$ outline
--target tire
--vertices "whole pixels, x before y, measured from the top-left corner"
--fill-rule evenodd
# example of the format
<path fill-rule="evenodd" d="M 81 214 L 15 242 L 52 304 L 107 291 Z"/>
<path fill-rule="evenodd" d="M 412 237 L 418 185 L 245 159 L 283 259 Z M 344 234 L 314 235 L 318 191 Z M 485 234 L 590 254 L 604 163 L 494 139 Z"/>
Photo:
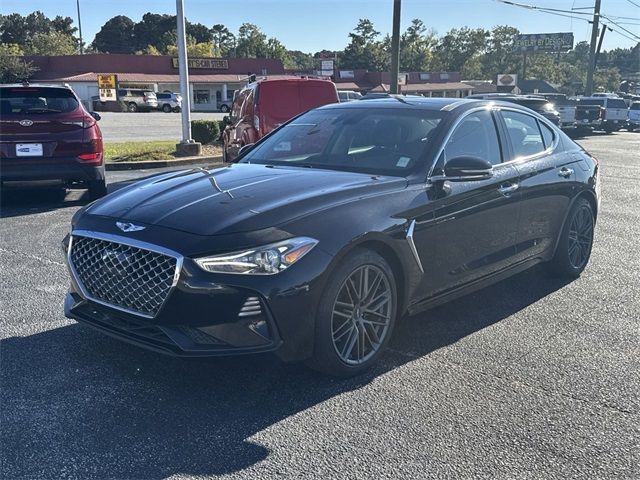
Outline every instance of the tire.
<path fill-rule="evenodd" d="M 548 264 L 548 269 L 552 275 L 561 277 L 578 278 L 587 266 L 591 253 L 593 244 L 595 221 L 593 210 L 590 203 L 584 198 L 579 198 L 572 207 L 568 215 L 559 238 L 554 257 Z"/>
<path fill-rule="evenodd" d="M 107 193 L 107 189 L 105 180 L 96 180 L 88 182 L 88 190 L 89 196 L 91 200 L 95 200 L 104 197 Z"/>
<path fill-rule="evenodd" d="M 369 250 L 357 249 L 344 260 L 331 275 L 320 301 L 316 319 L 315 332 L 314 353 L 307 365 L 313 369 L 332 376 L 349 377 L 363 373 L 375 364 L 389 342 L 398 314 L 398 298 L 395 277 L 389 264 L 378 254 Z M 367 311 L 366 306 L 372 307 Z"/>
<path fill-rule="evenodd" d="M 220 111 L 223 113 L 228 113 L 229 111 L 229 107 L 227 105 L 223 105 L 220 107 Z"/>
<path fill-rule="evenodd" d="M 170 105 L 168 104 L 164 104 L 162 107 L 162 111 L 166 113 L 171 113 L 172 111 L 172 109 Z"/>
<path fill-rule="evenodd" d="M 128 112 L 132 112 L 133 113 L 138 111 L 138 107 L 136 103 L 131 102 L 131 103 L 128 104 L 127 107 Z"/>

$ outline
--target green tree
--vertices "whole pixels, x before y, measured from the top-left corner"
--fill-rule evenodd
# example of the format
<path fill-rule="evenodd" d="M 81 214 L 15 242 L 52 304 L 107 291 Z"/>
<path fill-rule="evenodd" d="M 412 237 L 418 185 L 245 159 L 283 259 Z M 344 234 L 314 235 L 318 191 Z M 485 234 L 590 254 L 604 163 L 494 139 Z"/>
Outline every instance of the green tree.
<path fill-rule="evenodd" d="M 235 36 L 228 28 L 221 24 L 214 24 L 211 30 L 215 45 L 215 56 L 225 57 L 234 55 L 235 54 L 234 50 L 236 46 L 236 40 Z"/>
<path fill-rule="evenodd" d="M 512 50 L 513 40 L 514 36 L 519 34 L 519 30 L 513 27 L 504 25 L 494 27 L 489 34 L 486 47 L 486 52 L 481 58 L 483 78 L 495 81 L 497 74 L 506 73 L 517 73 L 521 71 L 522 55 Z"/>
<path fill-rule="evenodd" d="M 29 62 L 23 61 L 25 60 L 17 56 L 4 54 L 4 51 L 0 55 L 0 83 L 11 83 L 20 82 L 24 80 L 28 80 L 38 69 Z M 2 50 L 7 50 L 7 47 L 3 47 Z"/>
<path fill-rule="evenodd" d="M 436 35 L 433 30 L 428 30 L 422 21 L 418 19 L 413 19 L 411 24 L 401 36 L 400 41 L 400 70 L 407 71 L 423 71 L 428 69 L 432 61 L 433 55 L 433 49 L 437 42 Z M 390 52 L 390 38 L 389 41 L 389 50 Z"/>
<path fill-rule="evenodd" d="M 265 50 L 267 58 L 271 58 L 280 60 L 284 64 L 289 63 L 289 56 L 288 51 L 284 45 L 280 41 L 275 38 L 269 38 L 266 44 L 266 48 Z"/>
<path fill-rule="evenodd" d="M 372 22 L 367 19 L 360 19 L 353 32 L 349 33 L 350 43 L 339 56 L 341 67 L 351 69 L 366 69 L 371 71 L 382 70 L 388 63 L 388 54 L 385 50 L 384 43 L 378 40 L 380 34 L 374 27 Z"/>
<path fill-rule="evenodd" d="M 619 70 L 615 68 L 598 68 L 594 73 L 594 90 L 597 91 L 606 91 L 604 92 L 618 91 L 622 79 Z"/>
<path fill-rule="evenodd" d="M 77 44 L 70 35 L 54 31 L 47 33 L 38 33 L 34 35 L 26 49 L 26 53 L 29 55 L 47 55 L 51 56 L 64 55 L 74 55 L 77 51 Z"/>
<path fill-rule="evenodd" d="M 96 35 L 93 42 L 93 46 L 97 51 L 105 53 L 132 53 L 135 51 L 134 34 L 134 23 L 130 18 L 123 15 L 119 15 L 107 21 Z"/>
<path fill-rule="evenodd" d="M 165 51 L 167 45 L 175 44 L 175 41 L 163 45 L 163 36 L 168 32 L 175 31 L 177 27 L 175 16 L 164 14 L 157 14 L 148 12 L 143 15 L 141 20 L 134 25 L 133 30 L 133 35 L 137 49 L 142 49 L 150 45 L 155 47 L 161 51 Z"/>
<path fill-rule="evenodd" d="M 8 15 L 0 15 L 0 42 L 16 44 L 24 48 L 30 43 L 36 34 L 47 34 L 53 32 L 57 32 L 71 37 L 73 42 L 79 41 L 74 36 L 77 29 L 73 25 L 73 19 L 69 17 L 56 16 L 52 21 L 40 11 L 35 11 L 25 16 L 15 13 Z"/>
<path fill-rule="evenodd" d="M 296 50 L 288 50 L 288 57 L 285 63 L 285 68 L 299 71 L 303 72 L 316 69 L 317 61 L 315 60 L 313 55 Z"/>
<path fill-rule="evenodd" d="M 439 40 L 435 48 L 435 58 L 434 62 L 436 67 L 441 70 L 452 71 L 461 71 L 464 66 L 465 62 L 474 56 L 483 54 L 487 47 L 487 40 L 489 36 L 489 32 L 481 28 L 473 29 L 466 27 L 452 29 Z"/>
<path fill-rule="evenodd" d="M 213 42 L 197 42 L 192 36 L 187 36 L 187 57 L 210 57 L 212 54 L 213 46 Z M 166 50 L 166 54 L 176 56 L 178 53 L 177 45 L 173 44 L 168 46 Z"/>
<path fill-rule="evenodd" d="M 267 37 L 256 25 L 249 23 L 243 23 L 239 28 L 236 51 L 238 57 L 243 58 L 262 58 L 266 57 L 267 49 Z"/>
<path fill-rule="evenodd" d="M 16 56 L 16 57 L 24 55 L 24 51 L 22 47 L 18 44 L 6 43 L 0 43 L 0 56 Z"/>

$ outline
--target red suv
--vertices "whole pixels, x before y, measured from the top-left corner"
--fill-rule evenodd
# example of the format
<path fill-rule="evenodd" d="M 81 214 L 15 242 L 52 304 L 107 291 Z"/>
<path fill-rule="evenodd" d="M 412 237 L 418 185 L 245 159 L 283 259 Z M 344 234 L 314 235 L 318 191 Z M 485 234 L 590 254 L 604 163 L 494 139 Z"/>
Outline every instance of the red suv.
<path fill-rule="evenodd" d="M 299 114 L 313 108 L 339 101 L 337 91 L 333 82 L 326 80 L 302 78 L 292 78 L 280 80 L 263 80 L 249 84 L 238 92 L 234 100 L 230 117 L 230 125 L 226 127 L 223 136 L 224 145 L 223 154 L 224 161 L 233 161 L 238 155 L 240 149 L 244 146 L 252 144 L 282 124 Z"/>
<path fill-rule="evenodd" d="M 42 85 L 17 84 L 13 85 L 0 85 L 0 180 L 2 184 L 13 182 L 55 181 L 65 186 L 80 184 L 87 187 L 91 198 L 95 199 L 105 195 L 106 190 L 102 135 L 97 123 L 98 115 L 86 111 L 73 91 L 67 87 Z"/>

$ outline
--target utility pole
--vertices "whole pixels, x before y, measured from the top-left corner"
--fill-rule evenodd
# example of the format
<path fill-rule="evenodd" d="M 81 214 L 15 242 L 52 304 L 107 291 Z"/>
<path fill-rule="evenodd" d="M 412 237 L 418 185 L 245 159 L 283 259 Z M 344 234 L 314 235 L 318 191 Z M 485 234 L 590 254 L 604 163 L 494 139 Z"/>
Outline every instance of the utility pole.
<path fill-rule="evenodd" d="M 398 94 L 399 92 L 398 86 L 399 68 L 400 33 L 401 0 L 394 0 L 393 11 L 393 25 L 392 34 L 391 57 L 391 78 L 390 89 L 392 94 Z"/>
<path fill-rule="evenodd" d="M 184 7 L 183 0 L 176 0 L 177 20 L 177 35 L 178 57 L 180 85 L 180 90 L 182 97 L 181 117 L 182 119 L 182 139 L 180 143 L 176 145 L 176 153 L 180 156 L 200 155 L 201 151 L 201 144 L 194 142 L 191 136 L 190 113 L 190 108 L 191 100 L 189 88 L 187 53 L 186 45 L 185 24 Z"/>
<path fill-rule="evenodd" d="M 593 18 L 589 57 L 589 66 L 587 74 L 587 78 L 585 92 L 585 96 L 590 96 L 593 92 L 593 77 L 595 69 L 596 55 L 596 45 L 598 34 L 598 30 L 600 15 L 601 0 L 595 0 L 594 14 Z"/>
<path fill-rule="evenodd" d="M 607 25 L 603 24 L 602 29 L 598 43 L 597 49 L 595 54 L 594 67 L 594 71 L 596 67 L 597 69 L 597 65 L 605 33 L 607 29 L 611 30 Z"/>
<path fill-rule="evenodd" d="M 81 23 L 80 6 L 79 0 L 77 0 L 77 5 L 78 25 L 79 32 L 80 50 L 80 54 L 83 54 L 84 52 Z"/>

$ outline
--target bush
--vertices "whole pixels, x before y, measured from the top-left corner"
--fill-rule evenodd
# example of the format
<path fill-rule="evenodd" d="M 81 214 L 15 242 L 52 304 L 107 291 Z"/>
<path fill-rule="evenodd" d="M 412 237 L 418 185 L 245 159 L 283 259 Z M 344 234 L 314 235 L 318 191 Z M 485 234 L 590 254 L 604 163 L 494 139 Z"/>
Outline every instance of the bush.
<path fill-rule="evenodd" d="M 217 120 L 191 120 L 192 137 L 195 141 L 203 144 L 207 144 L 217 140 L 220 134 L 220 129 Z"/>

